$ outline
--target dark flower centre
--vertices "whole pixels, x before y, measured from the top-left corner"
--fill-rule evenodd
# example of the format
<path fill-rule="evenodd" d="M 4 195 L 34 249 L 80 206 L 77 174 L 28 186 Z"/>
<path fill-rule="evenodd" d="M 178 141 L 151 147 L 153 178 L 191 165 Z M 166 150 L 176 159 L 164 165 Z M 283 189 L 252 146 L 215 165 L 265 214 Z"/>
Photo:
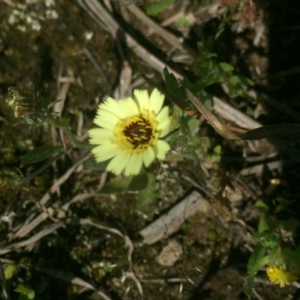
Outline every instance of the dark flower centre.
<path fill-rule="evenodd" d="M 134 122 L 133 121 L 130 125 L 125 128 L 123 132 L 129 142 L 136 148 L 140 145 L 147 145 L 151 139 L 153 131 L 152 133 L 152 127 L 149 121 L 141 117 L 138 121 Z"/>

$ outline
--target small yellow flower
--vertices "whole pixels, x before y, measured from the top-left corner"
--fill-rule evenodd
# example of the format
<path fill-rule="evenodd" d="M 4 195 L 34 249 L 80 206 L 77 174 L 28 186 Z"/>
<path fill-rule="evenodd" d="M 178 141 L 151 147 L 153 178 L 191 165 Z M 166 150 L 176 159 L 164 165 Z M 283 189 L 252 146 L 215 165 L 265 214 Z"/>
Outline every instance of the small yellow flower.
<path fill-rule="evenodd" d="M 288 271 L 287 272 L 283 266 L 269 266 L 266 271 L 267 274 L 270 281 L 276 284 L 280 285 L 281 288 L 286 287 L 284 286 L 288 283 L 291 284 L 292 282 L 297 280 L 297 276 L 295 273 Z"/>
<path fill-rule="evenodd" d="M 29 104 L 25 102 L 28 102 L 23 100 L 26 100 L 26 97 L 22 96 L 14 87 L 10 87 L 8 91 L 8 96 L 6 100 L 7 105 L 11 107 L 13 110 L 15 118 L 19 118 L 24 112 L 27 112 L 29 105 Z"/>
<path fill-rule="evenodd" d="M 149 97 L 147 90 L 134 90 L 134 98 L 130 97 L 117 101 L 109 97 L 104 103 L 100 104 L 95 118 L 93 122 L 101 128 L 91 128 L 88 132 L 90 138 L 89 143 L 97 145 L 92 151 L 97 162 L 101 162 L 111 159 L 106 169 L 114 174 L 119 175 L 124 171 L 124 176 L 135 175 L 139 173 L 143 164 L 147 167 L 157 158 L 163 160 L 170 149 L 169 144 L 161 139 L 169 133 L 170 123 L 169 111 L 168 107 L 163 107 L 164 97 L 157 89 L 154 89 Z"/>

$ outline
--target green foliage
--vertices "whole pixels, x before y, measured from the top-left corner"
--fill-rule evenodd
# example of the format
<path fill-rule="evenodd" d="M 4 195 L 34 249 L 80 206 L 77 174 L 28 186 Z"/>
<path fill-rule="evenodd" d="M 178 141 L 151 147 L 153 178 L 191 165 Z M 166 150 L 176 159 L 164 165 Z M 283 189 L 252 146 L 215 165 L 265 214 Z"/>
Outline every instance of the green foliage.
<path fill-rule="evenodd" d="M 300 246 L 298 246 L 293 249 L 290 247 L 284 246 L 286 247 L 282 247 L 281 252 L 282 259 L 283 263 L 287 268 L 288 269 L 297 273 L 300 274 Z"/>
<path fill-rule="evenodd" d="M 8 265 L 5 269 L 4 274 L 5 280 L 10 280 L 13 276 L 16 270 L 16 265 L 12 264 Z"/>
<path fill-rule="evenodd" d="M 260 243 L 263 247 L 268 248 L 266 247 L 273 248 L 279 244 L 279 238 L 280 238 L 278 233 L 273 231 L 274 230 L 265 230 L 259 233 L 255 233 L 253 236 L 253 239 Z"/>
<path fill-rule="evenodd" d="M 208 152 L 205 156 L 205 161 L 211 163 L 216 163 L 220 161 L 221 157 L 222 148 L 221 145 L 217 145 L 212 148 L 212 151 Z"/>
<path fill-rule="evenodd" d="M 20 284 L 20 286 L 19 284 L 15 290 L 15 292 L 21 293 L 18 299 L 19 300 L 30 300 L 35 299 L 35 294 L 34 290 L 31 289 L 25 286 Z"/>
<path fill-rule="evenodd" d="M 15 292 L 19 293 L 20 295 L 19 294 L 18 300 L 30 300 L 35 299 L 35 294 L 34 290 L 31 289 L 25 286 L 25 285 L 20 284 L 15 288 Z M 9 286 L 9 284 L 11 281 L 16 271 L 17 267 L 16 265 L 12 264 L 10 264 L 5 268 L 4 275 L 5 280 L 7 285 Z"/>
<path fill-rule="evenodd" d="M 213 41 L 212 39 L 205 43 L 203 42 L 198 42 L 198 49 L 200 56 L 198 60 L 194 62 L 193 67 L 194 71 L 199 77 L 199 79 L 196 85 L 197 85 L 198 90 L 202 90 L 211 85 L 221 83 L 226 84 L 228 90 L 226 91 L 230 97 L 234 97 L 241 96 L 248 97 L 247 89 L 254 84 L 251 79 L 236 74 L 233 67 L 229 64 L 225 62 L 217 62 L 217 54 L 212 51 L 211 49 L 213 45 Z"/>
<path fill-rule="evenodd" d="M 53 155 L 63 150 L 63 147 L 59 146 L 40 146 L 30 151 L 23 156 L 22 161 L 22 166 L 24 166 L 38 162 L 44 160 Z"/>
<path fill-rule="evenodd" d="M 196 151 L 199 147 L 199 137 L 193 134 L 197 129 L 200 123 L 199 121 L 183 114 L 180 118 L 179 115 L 176 123 L 182 125 L 178 129 L 171 134 L 168 140 L 174 150 L 182 157 L 189 159 L 191 159 L 199 164 L 199 160 Z M 196 121 L 190 121 L 194 119 Z"/>
<path fill-rule="evenodd" d="M 293 245 L 290 241 L 299 226 L 299 222 L 295 218 L 289 217 L 285 219 L 275 218 L 271 213 L 274 209 L 272 205 L 268 205 L 265 201 L 260 200 L 255 204 L 261 213 L 257 233 L 253 234 L 253 238 L 256 244 L 248 263 L 248 275 L 246 287 L 246 294 L 250 299 L 254 278 L 257 273 L 263 266 L 268 265 L 283 266 L 286 271 L 300 273 L 300 248 Z M 288 210 L 290 208 L 286 205 L 280 207 L 280 211 Z M 286 235 L 290 236 L 288 242 L 285 237 Z M 278 214 L 278 207 L 275 206 L 275 211 Z"/>
<path fill-rule="evenodd" d="M 140 191 L 137 196 L 137 209 L 145 213 L 149 213 L 150 205 L 151 204 L 155 201 L 157 197 L 156 186 L 155 178 L 154 174 L 148 173 L 147 174 L 147 180 L 148 184 L 146 188 Z"/>
<path fill-rule="evenodd" d="M 121 177 L 117 177 L 113 179 L 109 182 L 105 184 L 105 186 L 101 189 L 100 194 L 115 194 L 122 193 L 128 191 L 138 191 L 142 190 L 146 188 L 148 184 L 148 177 L 146 173 L 142 171 L 139 175 L 133 176 Z"/>
<path fill-rule="evenodd" d="M 156 3 L 149 6 L 146 11 L 148 15 L 154 16 L 157 15 L 165 10 L 176 1 L 174 0 L 162 0 L 158 2 L 160 3 Z"/>
<path fill-rule="evenodd" d="M 187 28 L 191 27 L 192 25 L 193 27 L 193 23 L 186 18 L 182 16 L 183 17 L 179 17 L 177 21 L 177 22 L 179 25 L 180 26 Z"/>
<path fill-rule="evenodd" d="M 10 87 L 8 90 L 8 94 L 5 100 L 8 106 L 13 110 L 15 118 L 19 119 L 17 124 L 25 124 L 30 132 L 44 124 L 53 122 L 53 118 L 49 109 L 54 104 L 48 104 L 36 91 L 32 96 L 28 94 L 18 90 L 14 87 Z"/>
<path fill-rule="evenodd" d="M 97 171 L 105 171 L 106 168 L 109 162 L 109 160 L 101 162 L 96 162 L 94 157 L 91 158 L 86 161 L 85 160 L 84 164 L 83 164 L 85 168 Z"/>
<path fill-rule="evenodd" d="M 2 168 L 4 169 L 0 170 L 0 179 L 1 187 L 2 189 L 7 188 L 13 188 L 16 192 L 19 191 L 23 184 L 24 180 L 24 178 L 22 174 L 17 168 L 13 169 Z"/>
<path fill-rule="evenodd" d="M 257 273 L 263 266 L 267 265 L 269 261 L 269 257 L 265 256 L 266 250 L 266 248 L 259 244 L 257 245 L 256 245 L 252 253 L 248 262 L 247 271 L 248 276 L 245 288 L 246 295 L 250 298 L 252 293 L 252 289 L 254 278 Z"/>
<path fill-rule="evenodd" d="M 167 68 L 164 68 L 163 73 L 164 71 L 164 76 L 166 85 L 165 87 L 166 91 L 170 96 L 172 101 L 180 108 L 183 110 L 184 110 L 187 105 L 186 103 L 184 91 L 179 88 L 179 85 L 176 78 L 175 78 L 174 74 L 170 73 L 169 72 Z"/>

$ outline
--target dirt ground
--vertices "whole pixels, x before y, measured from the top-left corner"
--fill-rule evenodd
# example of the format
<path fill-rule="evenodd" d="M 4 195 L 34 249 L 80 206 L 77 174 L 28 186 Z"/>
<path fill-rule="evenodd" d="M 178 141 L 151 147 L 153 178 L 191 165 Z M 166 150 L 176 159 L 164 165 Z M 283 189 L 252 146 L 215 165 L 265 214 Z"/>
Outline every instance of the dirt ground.
<path fill-rule="evenodd" d="M 197 80 L 192 73 L 192 62 L 201 62 L 201 56 L 197 52 L 197 42 L 206 40 L 216 32 L 225 15 L 229 19 L 214 48 L 219 60 L 232 64 L 238 73 L 252 79 L 255 84 L 251 92 L 260 96 L 255 98 L 227 97 L 220 86 L 209 88 L 207 92 L 226 101 L 234 108 L 262 124 L 300 123 L 299 28 L 299 6 L 292 1 L 243 1 L 237 10 L 237 0 L 223 0 L 175 1 L 150 19 L 174 37 L 180 37 L 183 43 L 170 42 L 169 37 L 138 16 L 137 7 L 144 12 L 155 4 L 164 3 L 168 1 L 124 1 L 2 0 L 0 4 L 0 161 L 1 183 L 0 187 L 1 241 L 0 249 L 2 272 L 8 264 L 15 264 L 17 269 L 7 289 L 10 295 L 6 299 L 19 299 L 14 287 L 21 283 L 33 289 L 37 299 L 75 299 L 216 300 L 247 299 L 244 290 L 247 274 L 247 263 L 254 246 L 252 235 L 257 230 L 259 215 L 255 203 L 266 196 L 272 187 L 271 180 L 278 179 L 281 183 L 272 197 L 283 196 L 291 200 L 294 217 L 299 219 L 299 138 L 276 139 L 251 142 L 224 140 L 204 121 L 194 130 L 201 146 L 196 152 L 200 160 L 200 165 L 187 158 L 181 160 L 173 157 L 162 163 L 155 163 L 147 180 L 152 183 L 140 193 L 124 186 L 123 178 L 91 168 L 84 164 L 89 151 L 75 147 L 66 152 L 62 152 L 43 169 L 45 161 L 24 165 L 23 156 L 31 150 L 40 146 L 62 146 L 58 130 L 45 125 L 31 132 L 25 125 L 14 125 L 16 120 L 5 101 L 8 90 L 12 86 L 32 95 L 38 90 L 38 98 L 49 104 L 53 102 L 60 118 L 81 141 L 87 140 L 87 130 L 91 128 L 97 105 L 108 95 L 118 98 L 129 95 L 135 87 L 153 89 L 143 77 L 143 73 L 158 85 L 163 85 L 162 71 L 164 66 L 192 80 Z M 270 283 L 263 268 L 255 278 L 252 299 L 269 300 L 300 300 L 299 288 L 293 285 L 282 288 Z M 206 207 L 192 212 L 173 234 L 170 224 L 165 224 L 165 214 L 193 192 L 197 192 Z M 163 227 L 163 236 L 153 243 L 146 244 L 140 232 L 155 220 L 160 220 Z M 94 3 L 102 3 L 119 27 L 113 35 L 109 23 Z M 129 33 L 141 46 L 153 55 L 145 58 L 123 33 Z M 29 178 L 18 190 L 19 175 Z M 13 214 L 7 223 L 2 216 Z M 56 99 L 64 99 L 60 108 Z M 41 173 L 29 177 L 42 167 Z"/>

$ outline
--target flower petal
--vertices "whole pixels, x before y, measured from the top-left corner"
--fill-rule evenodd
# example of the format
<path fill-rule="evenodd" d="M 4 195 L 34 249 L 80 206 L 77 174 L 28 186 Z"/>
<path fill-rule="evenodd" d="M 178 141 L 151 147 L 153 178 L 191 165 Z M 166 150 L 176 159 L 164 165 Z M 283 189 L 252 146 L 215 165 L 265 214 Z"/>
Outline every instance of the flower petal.
<path fill-rule="evenodd" d="M 169 107 L 167 106 L 165 106 L 158 114 L 156 117 L 156 119 L 159 123 L 164 121 L 166 120 L 170 120 L 169 113 Z"/>
<path fill-rule="evenodd" d="M 100 128 L 93 128 L 88 131 L 88 134 L 90 138 L 89 143 L 91 144 L 95 144 L 97 145 L 111 143 L 112 136 L 113 134 L 111 130 Z"/>
<path fill-rule="evenodd" d="M 170 131 L 170 122 L 166 120 L 164 123 L 160 123 L 157 129 L 159 132 L 159 137 L 161 138 L 167 135 Z"/>
<path fill-rule="evenodd" d="M 147 167 L 155 160 L 155 153 L 153 148 L 152 147 L 148 147 L 143 153 L 143 162 L 146 168 Z"/>
<path fill-rule="evenodd" d="M 106 170 L 111 172 L 117 175 L 120 175 L 127 165 L 131 155 L 123 151 L 122 151 L 111 160 L 106 168 Z"/>
<path fill-rule="evenodd" d="M 168 134 L 170 130 L 170 126 L 171 120 L 169 116 L 169 111 L 168 107 L 164 107 L 159 113 L 157 117 L 156 118 L 158 122 L 158 126 L 157 129 L 159 132 L 159 137 L 163 137 Z"/>
<path fill-rule="evenodd" d="M 123 111 L 125 118 L 137 115 L 139 115 L 139 110 L 137 105 L 134 100 L 130 97 L 127 98 L 122 100 L 119 100 L 118 102 L 119 106 L 122 111 Z"/>
<path fill-rule="evenodd" d="M 162 107 L 164 100 L 165 97 L 164 96 L 156 87 L 152 92 L 150 96 L 150 101 L 149 110 L 155 114 L 156 115 L 158 114 Z"/>
<path fill-rule="evenodd" d="M 121 109 L 117 101 L 110 97 L 108 97 L 100 106 L 100 108 L 116 116 L 120 119 L 125 118 L 124 112 Z"/>
<path fill-rule="evenodd" d="M 124 175 L 127 176 L 140 174 L 139 173 L 142 167 L 143 158 L 143 154 L 142 153 L 138 153 L 136 154 L 132 154 L 129 161 L 128 162 L 125 169 Z"/>
<path fill-rule="evenodd" d="M 105 145 L 100 145 L 92 149 L 92 153 L 93 153 L 97 162 L 101 162 L 109 159 L 119 154 L 122 150 L 115 145 L 113 144 L 103 144 Z"/>
<path fill-rule="evenodd" d="M 148 111 L 149 109 L 149 95 L 147 90 L 134 90 L 134 97 L 139 106 L 140 111 L 142 111 L 144 109 Z"/>
<path fill-rule="evenodd" d="M 98 113 L 94 119 L 94 123 L 100 127 L 102 127 L 108 129 L 112 129 L 119 120 L 119 118 L 115 115 L 114 115 L 109 112 L 102 110 L 100 110 L 99 108 Z"/>
<path fill-rule="evenodd" d="M 170 145 L 166 142 L 163 140 L 159 140 L 157 141 L 156 150 L 156 157 L 161 160 L 165 159 L 166 155 L 166 154 L 170 149 Z"/>

